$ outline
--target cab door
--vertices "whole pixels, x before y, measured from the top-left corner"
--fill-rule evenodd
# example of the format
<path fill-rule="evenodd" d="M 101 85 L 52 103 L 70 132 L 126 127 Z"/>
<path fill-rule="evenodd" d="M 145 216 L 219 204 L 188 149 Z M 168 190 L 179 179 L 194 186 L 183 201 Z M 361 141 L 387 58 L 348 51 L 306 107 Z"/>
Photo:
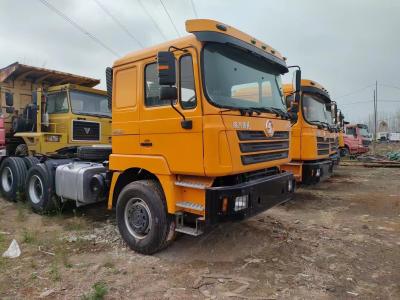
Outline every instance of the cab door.
<path fill-rule="evenodd" d="M 195 84 L 199 79 L 196 60 L 196 53 L 190 49 L 187 53 L 175 54 L 177 66 L 177 80 L 178 98 L 173 105 L 184 115 L 186 119 L 192 121 L 192 129 L 183 129 L 181 123 L 183 119 L 181 115 L 172 108 L 169 100 L 160 100 L 159 96 L 160 86 L 158 83 L 157 63 L 155 58 L 150 59 L 143 64 L 143 77 L 142 75 L 144 90 L 141 96 L 142 102 L 140 113 L 140 145 L 141 153 L 145 155 L 160 156 L 166 160 L 172 173 L 177 174 L 204 175 L 203 156 L 202 115 L 201 108 L 201 104 L 199 100 L 200 91 L 195 89 L 198 84 Z"/>

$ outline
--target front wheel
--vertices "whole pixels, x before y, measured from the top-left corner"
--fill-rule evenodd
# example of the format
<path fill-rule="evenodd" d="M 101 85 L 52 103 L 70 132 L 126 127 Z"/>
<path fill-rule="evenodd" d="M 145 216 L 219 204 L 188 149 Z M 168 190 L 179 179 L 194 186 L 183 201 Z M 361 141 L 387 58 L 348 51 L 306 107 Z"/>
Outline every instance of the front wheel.
<path fill-rule="evenodd" d="M 175 229 L 172 217 L 168 215 L 164 195 L 158 183 L 153 180 L 140 180 L 129 184 L 122 190 L 118 198 L 116 209 L 117 223 L 120 234 L 129 247 L 135 251 L 144 254 L 152 254 L 166 247 L 173 238 Z"/>

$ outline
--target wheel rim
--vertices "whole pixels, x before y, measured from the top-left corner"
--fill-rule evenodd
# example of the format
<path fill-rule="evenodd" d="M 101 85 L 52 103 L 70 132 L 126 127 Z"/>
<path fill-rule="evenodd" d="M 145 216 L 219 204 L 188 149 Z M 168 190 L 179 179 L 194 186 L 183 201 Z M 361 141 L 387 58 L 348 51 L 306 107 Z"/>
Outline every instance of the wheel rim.
<path fill-rule="evenodd" d="M 2 178 L 2 186 L 4 191 L 6 192 L 10 192 L 12 188 L 13 184 L 13 180 L 14 180 L 12 171 L 11 171 L 10 167 L 5 167 L 3 170 L 1 178 Z"/>
<path fill-rule="evenodd" d="M 125 208 L 124 217 L 126 226 L 130 234 L 134 236 L 137 239 L 142 239 L 146 237 L 151 230 L 152 218 L 149 207 L 142 199 L 138 198 L 131 198 L 128 202 Z"/>
<path fill-rule="evenodd" d="M 31 202 L 35 204 L 37 204 L 42 200 L 44 192 L 43 184 L 41 179 L 39 176 L 35 175 L 33 175 L 30 179 L 29 181 L 28 190 Z"/>

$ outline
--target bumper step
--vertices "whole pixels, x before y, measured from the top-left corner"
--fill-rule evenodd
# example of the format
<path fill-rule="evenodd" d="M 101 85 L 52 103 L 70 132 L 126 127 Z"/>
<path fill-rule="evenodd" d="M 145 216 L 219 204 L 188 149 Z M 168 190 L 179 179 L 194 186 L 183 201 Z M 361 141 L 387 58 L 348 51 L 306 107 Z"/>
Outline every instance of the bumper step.
<path fill-rule="evenodd" d="M 193 236 L 198 236 L 202 234 L 203 234 L 203 230 L 200 229 L 199 223 L 204 221 L 204 217 L 200 217 L 196 219 L 196 223 L 195 227 L 192 227 L 184 225 L 184 215 L 182 212 L 178 212 L 175 214 L 176 218 L 176 226 L 175 231 Z"/>
<path fill-rule="evenodd" d="M 190 202 L 186 201 L 181 201 L 183 202 L 177 202 L 176 205 L 177 207 L 185 209 L 189 209 L 198 211 L 202 211 L 204 210 L 204 206 L 200 204 Z"/>

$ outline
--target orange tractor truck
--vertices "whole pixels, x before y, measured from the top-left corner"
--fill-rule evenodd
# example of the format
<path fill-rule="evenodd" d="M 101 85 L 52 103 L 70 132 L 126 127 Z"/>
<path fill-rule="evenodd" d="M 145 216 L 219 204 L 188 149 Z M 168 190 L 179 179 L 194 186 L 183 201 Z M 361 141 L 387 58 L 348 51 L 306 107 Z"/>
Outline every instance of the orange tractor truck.
<path fill-rule="evenodd" d="M 54 168 L 50 170 L 39 163 L 28 172 L 27 185 L 28 200 L 46 208 L 46 204 L 53 196 L 64 201 L 90 202 L 94 199 L 108 199 L 108 209 L 116 208 L 117 225 L 123 238 L 132 249 L 142 253 L 150 254 L 160 250 L 171 242 L 176 232 L 198 236 L 212 225 L 225 220 L 247 218 L 290 199 L 295 187 L 293 174 L 280 168 L 290 162 L 291 115 L 286 111 L 280 75 L 289 72 L 285 60 L 280 53 L 266 44 L 228 25 L 213 20 L 190 20 L 185 23 L 188 36 L 130 54 L 116 61 L 112 68 L 107 69 L 107 87 L 112 115 L 112 154 L 104 161 L 81 160 L 58 163 L 57 159 L 52 160 Z M 234 92 L 247 87 L 258 87 L 258 96 L 253 99 L 237 96 Z M 268 96 L 264 96 L 263 89 L 268 89 Z"/>
<path fill-rule="evenodd" d="M 293 98 L 294 89 L 292 84 L 284 84 L 284 92 L 289 110 L 297 114 L 297 119 L 292 126 L 292 135 L 291 146 L 292 161 L 282 166 L 282 169 L 293 173 L 298 183 L 307 184 L 313 184 L 317 183 L 331 175 L 333 168 L 334 161 L 332 158 L 336 151 L 336 144 L 333 119 L 332 116 L 332 103 L 328 91 L 321 85 L 311 80 L 302 79 L 301 82 L 301 91 L 299 99 Z"/>

